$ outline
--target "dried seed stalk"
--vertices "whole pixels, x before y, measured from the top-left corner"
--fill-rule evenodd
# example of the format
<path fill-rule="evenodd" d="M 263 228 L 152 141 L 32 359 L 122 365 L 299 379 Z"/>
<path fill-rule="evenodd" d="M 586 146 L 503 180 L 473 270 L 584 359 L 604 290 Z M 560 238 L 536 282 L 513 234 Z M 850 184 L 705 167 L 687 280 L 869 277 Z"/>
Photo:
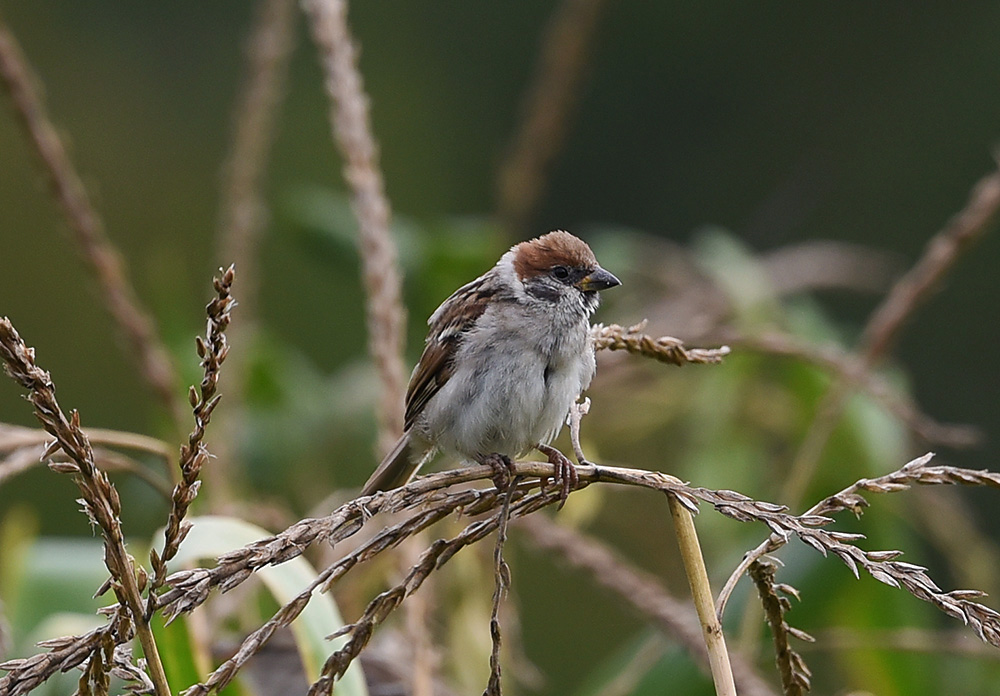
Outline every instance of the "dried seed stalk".
<path fill-rule="evenodd" d="M 370 127 L 369 103 L 357 65 L 357 51 L 347 23 L 347 4 L 345 0 L 304 0 L 302 5 L 309 20 L 314 40 L 320 50 L 326 89 L 332 103 L 330 118 L 334 139 L 344 159 L 344 177 L 352 192 L 352 207 L 359 224 L 359 242 L 367 304 L 368 345 L 381 381 L 381 392 L 378 411 L 379 431 L 379 451 L 384 454 L 390 449 L 403 429 L 402 404 L 406 386 L 406 374 L 402 357 L 405 335 L 405 312 L 401 297 L 402 280 L 398 265 L 396 247 L 389 230 L 391 213 L 378 160 L 378 147 Z"/>
<path fill-rule="evenodd" d="M 591 328 L 591 335 L 596 350 L 624 350 L 630 353 L 652 358 L 662 362 L 681 366 L 687 363 L 704 364 L 718 364 L 731 351 L 726 345 L 716 349 L 686 349 L 681 340 L 667 336 L 655 338 L 642 332 L 648 322 L 644 321 L 627 328 L 614 324 L 607 325 L 597 324 Z"/>
<path fill-rule="evenodd" d="M 0 18 L 0 82 L 10 95 L 15 113 L 30 143 L 39 156 L 54 196 L 60 206 L 81 253 L 97 280 L 106 307 L 138 358 L 141 374 L 168 410 L 177 423 L 181 423 L 181 408 L 175 392 L 176 377 L 173 364 L 159 334 L 153 318 L 140 302 L 129 280 L 124 260 L 107 236 L 102 219 L 92 203 L 85 187 L 71 160 L 61 137 L 48 114 L 29 65 L 14 36 Z"/>
<path fill-rule="evenodd" d="M 234 267 L 230 267 L 213 280 L 216 296 L 207 306 L 207 339 L 196 338 L 197 348 L 204 374 L 198 392 L 191 386 L 190 399 L 193 410 L 195 426 L 181 450 L 179 464 L 181 479 L 174 487 L 171 498 L 171 508 L 164 534 L 164 547 L 161 553 L 151 548 L 150 557 L 153 574 L 146 606 L 146 616 L 150 618 L 156 606 L 155 591 L 163 585 L 167 572 L 166 563 L 176 555 L 180 544 L 192 527 L 184 518 L 200 487 L 199 476 L 210 455 L 203 441 L 206 427 L 221 397 L 216 391 L 221 368 L 229 350 L 225 332 L 231 320 L 231 311 L 237 304 L 231 295 L 231 287 L 235 277 Z"/>
<path fill-rule="evenodd" d="M 784 619 L 784 615 L 790 608 L 790 603 L 787 597 L 778 595 L 779 589 L 785 595 L 798 596 L 797 591 L 789 586 L 775 583 L 776 566 L 771 562 L 760 560 L 753 563 L 748 572 L 757 589 L 763 605 L 766 620 L 771 628 L 777 664 L 785 696 L 803 696 L 811 687 L 811 672 L 801 656 L 789 646 L 789 637 L 793 636 L 813 643 L 813 638 L 804 632 L 790 627 Z"/>
<path fill-rule="evenodd" d="M 71 474 L 82 493 L 82 506 L 89 519 L 101 528 L 104 537 L 105 563 L 111 575 L 110 586 L 121 604 L 127 608 L 147 658 L 157 696 L 168 696 L 169 690 L 154 640 L 145 614 L 141 592 L 145 583 L 145 572 L 137 573 L 133 558 L 127 553 L 120 521 L 121 504 L 116 490 L 103 471 L 96 467 L 92 446 L 80 426 L 79 414 L 74 410 L 68 419 L 58 404 L 50 375 L 35 364 L 34 349 L 27 347 L 8 319 L 0 317 L 0 354 L 7 374 L 29 391 L 28 398 L 34 406 L 35 413 L 47 432 L 54 436 L 55 440 L 48 453 L 59 447 L 69 456 L 71 462 L 54 462 L 49 465 L 54 471 Z"/>

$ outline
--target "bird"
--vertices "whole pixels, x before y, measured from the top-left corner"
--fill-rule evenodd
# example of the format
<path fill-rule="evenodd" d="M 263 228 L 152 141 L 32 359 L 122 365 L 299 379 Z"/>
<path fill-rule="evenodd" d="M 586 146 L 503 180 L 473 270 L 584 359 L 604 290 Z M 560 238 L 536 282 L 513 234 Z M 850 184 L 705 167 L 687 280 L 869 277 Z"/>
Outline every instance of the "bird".
<path fill-rule="evenodd" d="M 590 336 L 590 318 L 599 305 L 601 291 L 620 285 L 619 279 L 601 267 L 588 244 L 567 231 L 557 230 L 512 246 L 489 271 L 455 291 L 430 315 L 424 350 L 412 373 L 405 397 L 404 433 L 363 486 L 361 496 L 404 486 L 437 451 L 493 467 L 502 482 L 502 469 L 512 470 L 511 459 L 538 448 L 556 467 L 556 482 L 561 484 L 563 501 L 577 479 L 575 468 L 563 454 L 549 445 L 566 421 L 571 406 L 590 383 L 596 372 L 595 350 Z"/>

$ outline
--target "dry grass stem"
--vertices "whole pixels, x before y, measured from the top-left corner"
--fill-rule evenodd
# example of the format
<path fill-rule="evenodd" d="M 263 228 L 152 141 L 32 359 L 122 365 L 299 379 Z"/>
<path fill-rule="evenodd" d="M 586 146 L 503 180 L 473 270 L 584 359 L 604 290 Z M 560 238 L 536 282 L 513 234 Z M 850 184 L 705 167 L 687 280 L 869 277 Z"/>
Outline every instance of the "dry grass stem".
<path fill-rule="evenodd" d="M 833 628 L 815 633 L 816 643 L 804 646 L 802 650 L 817 651 L 846 651 L 855 650 L 868 652 L 881 650 L 939 655 L 946 654 L 995 662 L 1000 660 L 1000 652 L 993 647 L 974 639 L 966 632 L 958 630 L 932 630 L 917 628 L 904 628 L 889 630 L 855 630 L 844 628 Z"/>
<path fill-rule="evenodd" d="M 303 0 L 303 6 L 308 16 L 314 40 L 319 49 L 325 76 L 325 85 L 332 102 L 330 117 L 334 138 L 343 157 L 345 178 L 352 192 L 352 206 L 359 223 L 360 247 L 367 304 L 368 347 L 376 366 L 381 383 L 381 396 L 378 409 L 380 455 L 388 452 L 403 429 L 402 407 L 407 378 L 402 357 L 405 338 L 405 316 L 401 296 L 401 275 L 398 264 L 396 247 L 389 230 L 391 213 L 378 160 L 378 147 L 370 129 L 369 104 L 357 66 L 357 52 L 347 23 L 347 4 L 345 0 Z"/>
<path fill-rule="evenodd" d="M 207 320 L 206 339 L 197 338 L 196 343 L 203 373 L 199 389 L 190 388 L 189 398 L 193 411 L 195 426 L 189 435 L 187 443 L 181 447 L 179 465 L 181 480 L 175 485 L 171 498 L 171 507 L 164 533 L 164 548 L 159 554 L 155 548 L 150 550 L 150 559 L 153 575 L 147 600 L 146 617 L 150 617 L 155 609 L 155 591 L 163 585 L 167 571 L 166 565 L 176 554 L 181 543 L 192 527 L 184 518 L 200 487 L 199 477 L 202 469 L 211 456 L 204 442 L 205 430 L 221 397 L 217 390 L 221 367 L 229 351 L 225 332 L 231 320 L 231 311 L 237 304 L 230 292 L 236 276 L 231 265 L 212 280 L 217 296 L 206 306 Z"/>
<path fill-rule="evenodd" d="M 422 593 L 411 596 L 405 606 L 404 639 L 409 648 L 409 672 L 406 676 L 411 696 L 435 696 L 437 653 L 430 624 L 434 589 L 433 583 L 427 582 Z M 428 542 L 427 532 L 421 532 L 409 537 L 400 547 L 399 567 L 402 572 L 408 570 L 417 560 Z"/>
<path fill-rule="evenodd" d="M 313 686 L 313 693 L 326 693 L 370 639 L 372 632 L 430 573 L 459 548 L 480 539 L 498 526 L 502 499 L 494 488 L 445 491 L 451 485 L 490 478 L 494 474 L 489 466 L 474 466 L 421 477 L 400 489 L 349 502 L 324 518 L 299 522 L 286 531 L 220 557 L 216 567 L 181 571 L 167 579 L 170 588 L 157 601 L 167 617 L 191 610 L 205 601 L 213 589 L 227 591 L 245 581 L 259 568 L 293 558 L 317 541 L 337 542 L 357 532 L 377 512 L 417 511 L 410 518 L 379 533 L 365 545 L 325 569 L 315 583 L 244 641 L 236 655 L 217 669 L 206 682 L 190 690 L 188 696 L 202 695 L 223 687 L 279 626 L 285 626 L 301 612 L 315 589 L 325 590 L 347 572 L 439 520 L 458 511 L 470 516 L 492 513 L 452 540 L 435 542 L 412 569 L 404 582 L 374 600 L 360 620 L 342 630 L 351 640 L 327 662 L 322 678 Z M 794 534 L 813 548 L 841 559 L 856 575 L 861 568 L 883 583 L 904 589 L 971 625 L 978 635 L 995 645 L 1000 639 L 1000 614 L 971 600 L 980 593 L 965 591 L 942 592 L 919 566 L 897 561 L 898 551 L 865 551 L 852 544 L 860 535 L 824 530 L 832 518 L 813 514 L 791 516 L 783 506 L 757 501 L 732 491 L 717 491 L 689 486 L 659 472 L 584 464 L 578 467 L 582 485 L 598 482 L 639 486 L 670 493 L 689 511 L 697 509 L 697 501 L 707 502 L 729 518 L 765 523 L 782 540 Z M 527 492 L 540 484 L 538 478 L 555 475 L 554 466 L 546 462 L 516 462 L 514 475 L 531 478 L 517 486 L 511 513 L 520 516 L 558 500 L 558 491 Z M 993 481 L 998 475 L 945 468 L 921 473 L 910 467 L 907 475 L 929 484 L 933 479 Z M 860 483 L 866 490 L 898 484 L 900 479 Z M 844 504 L 851 501 L 849 489 L 841 494 Z"/>
<path fill-rule="evenodd" d="M 321 677 L 310 687 L 309 696 L 328 696 L 331 692 L 335 681 L 342 676 L 350 664 L 366 646 L 373 632 L 404 599 L 418 589 L 431 572 L 441 567 L 461 549 L 482 539 L 500 526 L 504 510 L 469 525 L 461 533 L 448 540 L 438 539 L 424 553 L 402 582 L 376 597 L 368 606 L 359 620 L 335 633 L 333 637 L 347 636 L 348 640 L 344 647 L 332 654 L 323 667 Z M 523 497 L 510 505 L 509 513 L 515 515 L 529 514 L 559 500 L 559 491 L 539 491 Z M 513 495 L 504 496 L 508 501 Z"/>
<path fill-rule="evenodd" d="M 111 574 L 110 586 L 121 604 L 126 607 L 147 659 L 158 696 L 167 696 L 169 691 L 154 639 L 144 612 L 141 592 L 146 581 L 144 570 L 137 575 L 134 560 L 127 552 L 120 520 L 121 504 L 116 489 L 112 486 L 105 473 L 96 466 L 92 446 L 80 426 L 79 414 L 74 410 L 68 419 L 58 404 L 50 375 L 35 364 L 34 349 L 27 347 L 7 318 L 0 320 L 0 354 L 7 374 L 27 390 L 36 415 L 44 427 L 56 440 L 48 447 L 48 455 L 60 447 L 70 458 L 72 462 L 58 463 L 54 462 L 49 465 L 54 471 L 71 474 L 81 491 L 83 509 L 91 522 L 99 526 L 104 537 L 105 563 Z"/>
<path fill-rule="evenodd" d="M 30 68 L 14 36 L 0 18 L 0 79 L 11 98 L 16 116 L 40 159 L 53 193 L 61 208 L 83 257 L 95 275 L 107 308 L 138 358 L 142 375 L 177 423 L 182 421 L 182 410 L 175 391 L 177 381 L 174 368 L 151 316 L 142 306 L 128 279 L 124 261 L 106 235 L 103 223 L 71 161 L 64 145 L 46 110 Z"/>
<path fill-rule="evenodd" d="M 667 496 L 682 560 L 692 593 L 693 600 L 707 650 L 710 669 L 717 696 L 736 696 L 736 689 L 728 652 L 720 621 L 714 609 L 713 595 L 709 582 L 707 571 L 694 524 L 692 512 L 682 505 L 677 497 L 668 493 Z"/>
<path fill-rule="evenodd" d="M 984 470 L 971 470 L 948 466 L 929 466 L 934 454 L 929 453 L 909 462 L 894 472 L 872 479 L 861 479 L 837 493 L 822 500 L 800 517 L 806 519 L 833 514 L 847 509 L 859 516 L 868 504 L 861 492 L 888 493 L 909 489 L 913 485 L 970 485 L 1000 488 L 1000 474 Z M 721 616 L 737 582 L 755 561 L 783 546 L 789 539 L 789 535 L 776 530 L 771 536 L 755 548 L 747 553 L 728 579 L 717 600 L 717 613 Z M 881 581 L 897 587 L 901 581 L 906 589 L 916 596 L 936 604 L 946 613 L 955 615 L 946 596 L 940 605 L 935 599 L 941 592 L 931 583 L 927 584 L 928 578 L 921 580 L 916 587 L 911 587 L 904 571 L 901 577 L 885 578 L 872 574 Z M 982 639 L 996 645 L 997 636 L 983 635 L 973 619 L 972 625 Z M 918 569 L 922 575 L 924 569 L 908 564 L 902 564 L 902 570 Z M 980 615 L 979 610 L 973 610 L 973 614 Z M 995 631 L 995 627 L 987 630 Z"/>
<path fill-rule="evenodd" d="M 455 512 L 472 517 L 489 514 L 450 540 L 438 540 L 423 554 L 402 583 L 374 599 L 360 619 L 340 631 L 350 639 L 325 665 L 322 678 L 313 686 L 313 693 L 326 693 L 370 639 L 374 629 L 438 567 L 460 549 L 483 538 L 499 526 L 504 497 L 495 488 L 447 490 L 450 486 L 493 478 L 490 466 L 472 466 L 421 477 L 399 489 L 350 501 L 324 518 L 302 520 L 283 532 L 219 557 L 216 567 L 177 571 L 166 580 L 169 588 L 157 598 L 157 606 L 169 620 L 204 603 L 213 590 L 224 592 L 249 579 L 257 569 L 294 558 L 319 541 L 334 543 L 355 534 L 378 513 L 411 511 L 410 517 L 378 533 L 371 540 L 322 571 L 317 580 L 244 641 L 239 650 L 204 681 L 188 690 L 186 696 L 201 696 L 223 688 L 280 627 L 287 626 L 304 608 L 315 590 L 324 591 L 350 571 Z M 979 636 L 995 645 L 1000 641 L 1000 614 L 972 600 L 981 593 L 969 591 L 942 592 L 920 567 L 895 560 L 899 551 L 864 551 L 853 544 L 859 535 L 824 530 L 832 518 L 814 514 L 790 515 L 783 506 L 754 500 L 733 491 L 717 491 L 689 486 L 668 475 L 645 470 L 584 464 L 578 466 L 581 486 L 599 482 L 643 487 L 671 494 L 687 511 L 697 511 L 698 501 L 709 503 L 718 511 L 737 520 L 762 522 L 782 540 L 794 534 L 824 554 L 833 553 L 857 574 L 859 567 L 884 583 L 904 589 L 970 624 Z M 555 476 L 555 467 L 550 462 L 515 462 L 513 475 L 526 479 L 518 484 L 511 499 L 511 514 L 518 518 L 559 501 L 559 490 L 551 489 L 529 492 L 540 485 L 540 478 Z M 897 476 L 858 482 L 857 490 L 895 490 L 901 482 L 964 482 L 997 485 L 1000 475 L 941 467 L 922 468 L 914 464 Z M 855 508 L 853 487 L 823 502 L 823 509 Z"/>
<path fill-rule="evenodd" d="M 247 324 L 256 313 L 258 281 L 257 258 L 261 234 L 267 223 L 267 216 L 263 193 L 263 180 L 275 133 L 275 126 L 285 87 L 289 60 L 294 43 L 295 0 L 260 0 L 257 4 L 254 23 L 246 48 L 246 70 L 245 81 L 235 112 L 235 131 L 225 169 L 221 210 L 218 232 L 219 257 L 228 261 L 240 271 L 241 302 L 241 324 Z"/>
<path fill-rule="evenodd" d="M 881 582 L 906 591 L 970 625 L 980 638 L 995 645 L 1000 644 L 1000 613 L 971 600 L 982 593 L 962 590 L 943 592 L 921 567 L 896 560 L 900 551 L 865 551 L 852 543 L 862 536 L 823 529 L 834 520 L 818 514 L 791 515 L 784 506 L 755 500 L 734 491 L 687 486 L 675 478 L 659 472 L 591 464 L 577 465 L 581 485 L 608 483 L 643 487 L 671 494 L 685 509 L 696 513 L 699 501 L 708 503 L 724 515 L 743 522 L 757 521 L 771 529 L 780 544 L 793 535 L 819 552 L 839 558 L 856 576 L 861 568 Z M 221 557 L 216 567 L 177 572 L 166 581 L 172 587 L 158 600 L 168 616 L 190 610 L 204 602 L 212 588 L 229 589 L 246 580 L 255 569 L 299 555 L 309 545 L 322 538 L 333 543 L 358 531 L 371 515 L 383 510 L 399 511 L 416 507 L 441 518 L 460 508 L 470 515 L 497 509 L 501 502 L 494 489 L 443 493 L 435 492 L 452 485 L 491 478 L 493 472 L 489 466 L 475 466 L 424 476 L 402 488 L 349 502 L 324 519 L 302 521 L 280 534 Z M 938 466 L 924 473 L 910 466 L 909 474 L 922 483 L 959 482 L 993 483 L 1000 475 Z M 515 462 L 513 475 L 530 478 L 519 486 L 519 492 L 540 484 L 538 478 L 555 476 L 555 466 L 546 462 Z M 368 548 L 364 560 L 409 536 L 408 527 L 396 525 L 376 537 L 378 548 Z M 347 556 L 337 578 L 363 559 Z M 865 482 L 865 490 L 877 490 L 882 484 L 878 478 Z M 897 490 L 898 479 L 885 482 L 885 490 Z M 846 500 L 853 500 L 848 491 Z"/>
<path fill-rule="evenodd" d="M 83 430 L 94 447 L 95 462 L 101 468 L 108 471 L 121 471 L 139 477 L 169 500 L 172 485 L 133 458 L 99 446 L 103 445 L 150 454 L 166 459 L 174 457 L 166 443 L 143 435 L 119 431 L 89 428 Z M 65 461 L 65 454 L 55 452 L 48 458 L 43 457 L 52 438 L 43 430 L 0 423 L 0 474 L 0 486 L 7 479 L 49 461 Z"/>
<path fill-rule="evenodd" d="M 305 520 L 291 527 L 283 533 L 219 557 L 218 563 L 224 570 L 220 573 L 199 569 L 174 573 L 167 581 L 173 587 L 158 600 L 168 621 L 202 604 L 215 587 L 224 593 L 251 577 L 254 571 L 267 565 L 280 563 L 300 555 L 311 544 L 320 540 L 333 544 L 358 532 L 366 520 L 381 510 L 394 510 L 401 500 L 379 493 L 366 501 L 362 498 L 349 502 L 327 517 L 317 520 Z M 479 491 L 470 491 L 443 499 L 436 504 L 427 503 L 426 497 L 409 491 L 414 507 L 421 507 L 420 512 L 393 526 L 385 529 L 356 550 L 324 569 L 310 585 L 283 607 L 266 623 L 247 637 L 233 656 L 221 665 L 202 683 L 187 690 L 186 696 L 199 696 L 224 688 L 248 660 L 264 646 L 278 628 L 286 626 L 300 614 L 315 590 L 324 591 L 354 567 L 397 545 L 460 508 L 473 507 L 482 496 Z"/>
<path fill-rule="evenodd" d="M 862 390 L 881 404 L 912 432 L 927 443 L 958 448 L 970 447 L 983 443 L 983 434 L 980 429 L 970 425 L 940 423 L 920 410 L 912 400 L 900 393 L 878 374 L 867 370 L 859 359 L 832 345 L 822 346 L 807 343 L 793 336 L 772 332 L 754 336 L 742 335 L 726 332 L 725 340 L 739 348 L 800 360 L 818 367 Z"/>
<path fill-rule="evenodd" d="M 597 324 L 591 328 L 591 335 L 596 350 L 624 350 L 630 353 L 652 358 L 662 362 L 682 366 L 687 363 L 704 364 L 718 364 L 730 351 L 726 345 L 716 349 L 686 349 L 681 340 L 666 336 L 657 338 L 641 333 L 646 325 L 645 321 L 627 328 L 614 324 L 607 325 Z"/>
<path fill-rule="evenodd" d="M 775 583 L 776 566 L 771 561 L 759 560 L 753 563 L 748 572 L 756 587 L 764 609 L 765 618 L 771 629 L 778 670 L 781 677 L 784 696 L 803 696 L 811 687 L 811 672 L 802 657 L 790 647 L 789 638 L 793 637 L 810 642 L 814 640 L 811 636 L 797 629 L 790 627 L 785 620 L 784 615 L 791 607 L 788 596 L 799 598 L 796 590 L 790 586 Z"/>
<path fill-rule="evenodd" d="M 545 191 L 548 171 L 561 148 L 580 94 L 580 89 L 593 40 L 605 0 L 561 0 L 542 37 L 541 50 L 532 83 L 521 105 L 518 129 L 499 168 L 497 180 L 498 214 L 510 237 L 521 237 Z"/>
<path fill-rule="evenodd" d="M 0 678 L 0 692 L 6 696 L 21 696 L 30 692 L 41 685 L 54 674 L 68 671 L 79 666 L 88 660 L 92 654 L 101 650 L 106 637 L 113 634 L 118 627 L 114 621 L 106 625 L 80 636 L 70 636 L 40 643 L 40 647 L 48 648 L 48 652 L 40 653 L 27 658 L 10 660 L 0 664 L 0 670 L 7 670 L 7 674 Z"/>
<path fill-rule="evenodd" d="M 869 364 L 875 363 L 890 350 L 901 329 L 917 308 L 927 300 L 938 287 L 943 277 L 953 268 L 959 257 L 984 236 L 995 224 L 1000 214 L 1000 171 L 994 171 L 976 182 L 965 207 L 949 221 L 947 225 L 930 240 L 921 258 L 895 285 L 869 318 L 861 340 L 861 353 Z"/>
<path fill-rule="evenodd" d="M 707 650 L 702 635 L 701 624 L 689 604 L 669 594 L 656 577 L 635 567 L 610 548 L 593 538 L 554 522 L 543 514 L 520 518 L 515 527 L 525 534 L 530 543 L 543 551 L 557 553 L 560 560 L 589 574 L 596 583 L 613 592 L 634 608 L 641 617 L 655 626 L 667 636 L 679 642 L 703 669 L 710 675 Z M 731 657 L 731 665 L 738 693 L 744 696 L 774 696 L 775 692 L 757 673 L 754 667 L 735 652 Z"/>
<path fill-rule="evenodd" d="M 224 167 L 216 241 L 218 257 L 238 269 L 240 277 L 240 322 L 230 330 L 231 343 L 242 347 L 230 357 L 230 374 L 244 375 L 256 333 L 261 280 L 259 271 L 260 249 L 270 218 L 265 189 L 267 170 L 288 79 L 289 64 L 295 43 L 295 21 L 298 15 L 295 0 L 257 0 L 252 25 L 245 44 L 243 83 L 233 115 L 234 131 Z M 234 502 L 234 469 L 243 424 L 245 379 L 232 380 L 227 389 L 227 407 L 215 441 L 216 463 L 203 474 L 213 508 L 226 507 Z"/>
<path fill-rule="evenodd" d="M 109 472 L 121 472 L 130 474 L 142 480 L 166 499 L 170 498 L 172 487 L 164 478 L 155 474 L 139 461 L 111 450 L 95 447 L 94 452 L 95 462 L 98 467 Z M 35 467 L 50 463 L 63 463 L 70 461 L 64 453 L 60 452 L 47 455 L 47 445 L 36 445 L 15 450 L 0 459 L 0 486 L 6 480 Z"/>
<path fill-rule="evenodd" d="M 97 428 L 84 428 L 84 432 L 92 444 L 100 445 L 150 454 L 166 460 L 173 460 L 174 454 L 170 446 L 162 440 L 137 433 Z M 49 443 L 51 437 L 42 430 L 20 426 L 0 423 L 0 452 L 9 451 L 23 447 Z"/>
<path fill-rule="evenodd" d="M 953 268 L 959 257 L 992 228 L 1000 213 L 1000 171 L 994 171 L 977 182 L 965 207 L 929 241 L 921 258 L 894 286 L 868 319 L 859 346 L 861 370 L 870 370 L 889 351 L 909 317 L 931 296 L 945 275 Z M 849 383 L 842 378 L 831 386 L 821 402 L 816 415 L 793 462 L 782 498 L 794 506 L 801 499 L 813 477 L 823 451 L 839 422 L 850 393 Z"/>
<path fill-rule="evenodd" d="M 483 696 L 502 696 L 500 655 L 502 640 L 500 620 L 500 609 L 502 600 L 511 584 L 510 569 L 503 556 L 503 550 L 506 540 L 512 500 L 516 491 L 517 479 L 512 477 L 503 498 L 497 529 L 497 537 L 494 549 L 494 578 L 495 584 L 491 607 L 490 626 L 491 643 L 490 668 L 490 676 Z"/>
<path fill-rule="evenodd" d="M 12 640 L 11 628 L 6 614 L 4 602 L 0 599 L 0 661 L 5 660 L 10 648 Z"/>

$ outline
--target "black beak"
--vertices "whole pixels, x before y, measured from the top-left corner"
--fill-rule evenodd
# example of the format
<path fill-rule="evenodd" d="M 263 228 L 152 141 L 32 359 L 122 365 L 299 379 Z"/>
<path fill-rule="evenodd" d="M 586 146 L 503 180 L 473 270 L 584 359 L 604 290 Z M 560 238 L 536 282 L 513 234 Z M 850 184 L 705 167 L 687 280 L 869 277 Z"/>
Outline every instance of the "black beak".
<path fill-rule="evenodd" d="M 621 281 L 612 274 L 602 268 L 598 268 L 580 280 L 577 285 L 579 289 L 585 292 L 605 290 L 606 289 L 621 285 Z"/>

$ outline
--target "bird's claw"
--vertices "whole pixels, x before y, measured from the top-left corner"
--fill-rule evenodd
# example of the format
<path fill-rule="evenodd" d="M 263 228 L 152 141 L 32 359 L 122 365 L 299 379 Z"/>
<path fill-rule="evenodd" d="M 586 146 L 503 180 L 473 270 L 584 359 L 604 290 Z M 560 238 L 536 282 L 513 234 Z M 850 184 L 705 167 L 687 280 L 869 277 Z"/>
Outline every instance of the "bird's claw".
<path fill-rule="evenodd" d="M 571 461 L 561 452 L 557 449 L 547 445 L 540 445 L 536 448 L 547 457 L 549 463 L 554 466 L 553 484 L 559 488 L 559 501 L 558 510 L 563 507 L 570 492 L 579 486 L 579 473 Z M 547 484 L 547 476 L 543 483 L 543 485 Z"/>
<path fill-rule="evenodd" d="M 493 482 L 498 491 L 504 491 L 509 487 L 513 479 L 515 470 L 512 461 L 508 456 L 497 453 L 493 453 L 483 458 L 481 463 L 490 466 L 493 472 Z"/>

